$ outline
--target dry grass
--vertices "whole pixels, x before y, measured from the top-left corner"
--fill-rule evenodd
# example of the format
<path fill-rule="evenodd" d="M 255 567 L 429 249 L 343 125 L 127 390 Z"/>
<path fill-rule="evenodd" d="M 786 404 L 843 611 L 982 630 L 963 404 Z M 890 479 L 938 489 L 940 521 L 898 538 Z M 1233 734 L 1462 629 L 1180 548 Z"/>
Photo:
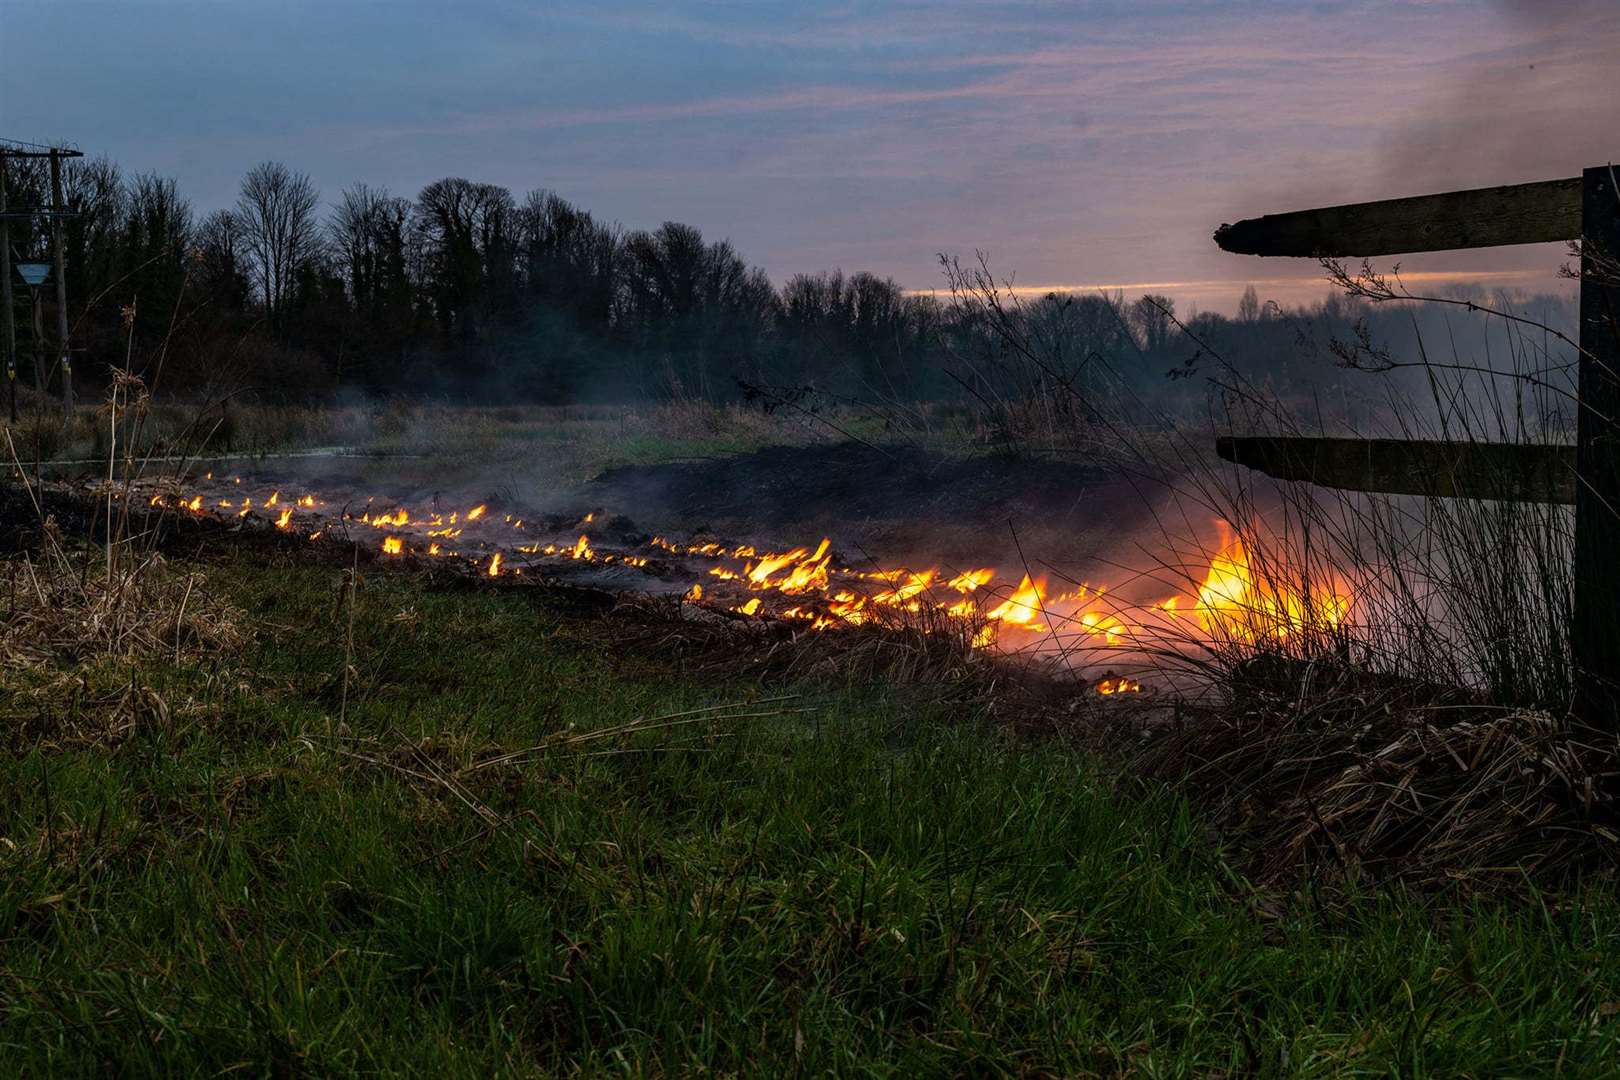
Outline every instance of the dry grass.
<path fill-rule="evenodd" d="M 96 536 L 68 542 L 30 479 L 11 427 L 2 429 L 11 480 L 23 491 L 37 525 L 39 542 L 34 551 L 7 560 L 9 600 L 0 629 L 0 658 L 13 666 L 76 665 L 109 658 L 136 659 L 171 657 L 175 663 L 204 651 L 240 646 L 248 634 L 240 616 L 224 601 L 210 593 L 202 573 L 172 569 L 155 548 L 158 532 L 139 526 L 129 515 L 135 491 L 148 472 L 157 472 L 146 454 L 154 408 L 144 381 L 123 371 L 116 371 L 101 407 L 61 422 L 65 432 L 75 420 L 92 422 L 101 451 L 96 470 L 105 462 L 105 479 L 93 498 L 101 517 Z M 133 329 L 133 308 L 126 310 L 126 328 Z M 44 426 L 43 415 L 31 417 L 36 430 Z"/>
<path fill-rule="evenodd" d="M 1413 884 L 1515 885 L 1615 867 L 1620 861 L 1620 824 L 1614 800 L 1620 749 L 1614 738 L 1544 711 L 1493 706 L 1455 689 L 1376 676 L 1330 665 L 1257 657 L 1233 672 L 1232 698 L 1224 707 L 1187 710 L 1178 722 L 1150 739 L 1134 761 L 1142 774 L 1184 783 L 1224 827 L 1246 840 L 1255 879 L 1275 884 L 1306 870 L 1315 876 L 1344 880 L 1400 878 Z"/>
<path fill-rule="evenodd" d="M 109 575 L 102 550 L 66 547 L 57 535 L 54 521 L 45 523 L 49 542 L 43 552 L 4 560 L 9 592 L 4 617 L 0 619 L 0 661 L 12 667 L 76 664 L 107 658 L 125 659 L 170 657 L 177 661 L 213 651 L 241 647 L 250 633 L 240 612 L 210 590 L 201 571 L 176 568 L 154 553 L 118 562 Z"/>
<path fill-rule="evenodd" d="M 826 425 L 792 414 L 769 414 L 758 408 L 693 401 L 633 405 L 525 406 L 464 406 L 398 399 L 351 405 L 261 405 L 224 402 L 148 403 L 138 445 L 129 451 L 141 457 L 250 456 L 339 448 L 366 454 L 411 456 L 428 455 L 449 460 L 494 454 L 502 458 L 519 458 L 565 439 L 591 441 L 731 442 L 747 446 L 824 440 L 835 436 Z M 18 454 L 25 461 L 87 462 L 105 460 L 109 450 L 104 405 L 80 405 L 65 424 L 56 406 L 34 402 L 15 428 Z"/>

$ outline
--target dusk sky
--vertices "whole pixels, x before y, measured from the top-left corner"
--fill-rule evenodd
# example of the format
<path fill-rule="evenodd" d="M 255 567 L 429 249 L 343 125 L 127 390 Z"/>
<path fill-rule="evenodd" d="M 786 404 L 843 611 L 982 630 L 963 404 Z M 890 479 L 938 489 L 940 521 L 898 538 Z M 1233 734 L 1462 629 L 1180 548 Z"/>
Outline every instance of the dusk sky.
<path fill-rule="evenodd" d="M 1186 305 L 1230 311 L 1246 281 L 1288 303 L 1324 292 L 1315 264 L 1224 255 L 1209 240 L 1215 225 L 1268 211 L 1570 175 L 1620 154 L 1620 3 L 1429 2 L 1200 4 L 1183 2 L 842 4 L 772 3 L 536 4 L 399 0 L 371 3 L 0 2 L 0 137 L 70 141 L 127 168 L 174 175 L 200 212 L 230 204 L 242 172 L 269 157 L 311 174 L 327 204 L 355 180 L 411 195 L 432 179 L 459 174 L 525 191 L 542 186 L 631 229 L 678 219 L 733 244 L 779 282 L 797 271 L 870 269 L 922 290 L 936 285 L 935 252 L 987 251 L 995 269 L 1024 285 L 1164 291 Z M 1562 249 L 1542 246 L 1409 258 L 1407 271 L 1512 288 L 1556 289 Z"/>

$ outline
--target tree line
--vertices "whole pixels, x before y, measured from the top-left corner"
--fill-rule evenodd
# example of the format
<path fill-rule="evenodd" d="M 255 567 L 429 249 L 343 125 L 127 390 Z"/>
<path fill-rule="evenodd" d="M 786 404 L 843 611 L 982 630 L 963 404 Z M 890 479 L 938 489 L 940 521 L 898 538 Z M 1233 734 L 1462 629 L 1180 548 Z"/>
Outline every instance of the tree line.
<path fill-rule="evenodd" d="M 171 177 L 125 171 L 104 156 L 64 162 L 66 276 L 77 377 L 92 381 L 125 364 L 172 395 L 247 395 L 262 400 L 322 400 L 347 391 L 541 403 L 685 397 L 725 400 L 759 387 L 802 387 L 869 400 L 1013 395 L 1080 385 L 1101 367 L 1160 381 L 1184 345 L 1172 300 L 1158 296 L 1025 296 L 998 283 L 985 264 L 966 267 L 944 258 L 941 292 L 923 296 L 870 272 L 797 273 L 779 287 L 725 240 L 710 241 L 694 226 L 669 221 L 652 230 L 625 230 L 544 189 L 518 197 L 504 187 L 453 176 L 436 180 L 409 198 L 357 182 L 327 204 L 308 176 L 277 162 L 263 162 L 243 176 L 234 205 L 199 216 Z M 27 289 L 14 289 L 22 380 L 48 385 L 56 342 L 35 339 Z M 1250 289 L 1235 320 L 1205 314 L 1190 321 L 1203 336 L 1247 345 L 1274 320 Z M 42 162 L 12 161 L 7 179 L 11 205 L 44 205 L 50 184 Z M 13 222 L 14 258 L 44 258 L 49 248 L 48 223 Z"/>

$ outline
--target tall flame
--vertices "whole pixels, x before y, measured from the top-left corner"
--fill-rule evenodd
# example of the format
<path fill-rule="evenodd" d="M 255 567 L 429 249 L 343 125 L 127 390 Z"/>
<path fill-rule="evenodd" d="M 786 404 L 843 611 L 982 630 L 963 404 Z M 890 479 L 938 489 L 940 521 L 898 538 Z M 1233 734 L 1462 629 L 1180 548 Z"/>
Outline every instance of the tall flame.
<path fill-rule="evenodd" d="M 1281 641 L 1301 633 L 1327 631 L 1339 626 L 1348 615 L 1352 600 L 1336 588 L 1307 581 L 1304 589 L 1295 584 L 1298 572 L 1257 572 L 1246 547 L 1225 522 L 1220 522 L 1222 542 L 1199 589 L 1194 611 L 1205 630 L 1237 642 Z"/>

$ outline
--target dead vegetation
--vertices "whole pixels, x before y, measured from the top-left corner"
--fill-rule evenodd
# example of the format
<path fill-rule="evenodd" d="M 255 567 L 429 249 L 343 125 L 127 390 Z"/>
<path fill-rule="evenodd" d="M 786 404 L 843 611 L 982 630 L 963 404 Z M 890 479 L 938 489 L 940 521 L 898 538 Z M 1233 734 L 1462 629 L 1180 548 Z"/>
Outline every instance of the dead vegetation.
<path fill-rule="evenodd" d="M 132 494 L 153 465 L 144 451 L 152 400 L 143 380 L 122 370 L 113 373 L 105 401 L 91 416 L 105 469 L 104 478 L 90 499 L 88 535 L 68 537 L 29 475 L 10 427 L 4 429 L 9 479 L 24 496 L 9 500 L 13 508 L 26 505 L 35 544 L 4 562 L 8 585 L 7 605 L 0 626 L 0 660 L 13 667 L 73 666 L 108 659 L 130 660 L 166 657 L 177 663 L 210 651 L 238 647 L 250 633 L 243 618 L 225 599 L 213 594 L 200 570 L 173 566 L 158 551 L 159 532 L 132 515 Z M 125 308 L 125 332 L 132 335 L 136 309 Z M 46 424 L 45 413 L 31 417 L 36 429 Z"/>
<path fill-rule="evenodd" d="M 12 667 L 80 664 L 102 659 L 172 657 L 177 663 L 215 650 L 238 648 L 250 633 L 242 613 L 211 591 L 201 571 L 177 567 L 153 551 L 136 561 L 121 563 L 109 574 L 100 551 L 57 543 L 42 553 L 20 555 L 4 561 L 8 592 L 4 617 L 0 622 L 0 661 Z M 47 533 L 55 534 L 55 522 L 46 522 Z"/>
<path fill-rule="evenodd" d="M 1487 704 L 1480 696 L 1325 664 L 1304 664 L 1261 657 L 1234 670 L 1231 699 L 1221 707 L 1190 709 L 1147 742 L 1132 761 L 1141 774 L 1182 784 L 1249 853 L 1250 873 L 1260 883 L 1283 884 L 1301 874 L 1344 882 L 1399 879 L 1417 886 L 1464 882 L 1472 887 L 1515 887 L 1613 869 L 1620 861 L 1620 819 L 1614 810 L 1620 755 L 1614 736 L 1583 727 L 1566 715 Z"/>
<path fill-rule="evenodd" d="M 989 660 L 971 647 L 973 628 L 961 619 L 947 619 L 936 612 L 885 611 L 876 621 L 831 632 L 817 631 L 793 620 L 761 620 L 694 608 L 672 599 L 629 594 L 619 597 L 610 623 L 614 637 L 628 645 L 630 653 L 659 662 L 677 660 L 685 670 L 728 675 L 742 673 L 762 681 L 778 682 L 803 679 L 847 685 L 882 682 L 904 685 L 962 685 L 984 682 Z"/>

